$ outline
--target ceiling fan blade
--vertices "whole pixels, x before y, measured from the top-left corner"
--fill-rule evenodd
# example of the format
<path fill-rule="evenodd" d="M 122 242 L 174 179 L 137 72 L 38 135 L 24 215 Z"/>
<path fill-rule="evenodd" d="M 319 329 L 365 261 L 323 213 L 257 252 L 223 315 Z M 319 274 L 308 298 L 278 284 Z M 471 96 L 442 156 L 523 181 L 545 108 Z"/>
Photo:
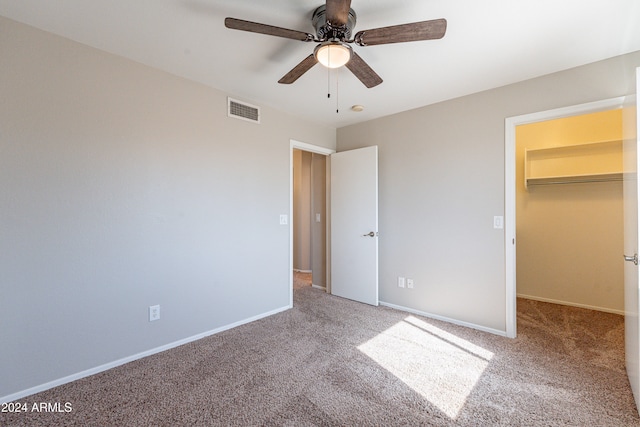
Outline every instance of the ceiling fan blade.
<path fill-rule="evenodd" d="M 334 28 L 343 26 L 347 24 L 349 15 L 350 7 L 351 0 L 326 0 L 326 19 Z"/>
<path fill-rule="evenodd" d="M 446 18 L 412 23 L 361 31 L 356 34 L 355 41 L 359 46 L 366 46 L 406 42 L 436 39 L 440 39 L 445 35 L 447 24 Z"/>
<path fill-rule="evenodd" d="M 311 54 L 302 61 L 278 81 L 278 83 L 285 84 L 292 84 L 300 77 L 314 66 L 318 62 L 314 54 Z"/>
<path fill-rule="evenodd" d="M 313 35 L 304 32 L 258 23 L 227 17 L 225 20 L 225 26 L 228 28 L 238 30 L 251 32 L 269 35 L 286 38 L 303 41 L 313 41 Z"/>
<path fill-rule="evenodd" d="M 376 86 L 383 82 L 382 78 L 356 53 L 352 51 L 352 56 L 350 61 L 345 65 L 367 88 L 371 88 Z"/>

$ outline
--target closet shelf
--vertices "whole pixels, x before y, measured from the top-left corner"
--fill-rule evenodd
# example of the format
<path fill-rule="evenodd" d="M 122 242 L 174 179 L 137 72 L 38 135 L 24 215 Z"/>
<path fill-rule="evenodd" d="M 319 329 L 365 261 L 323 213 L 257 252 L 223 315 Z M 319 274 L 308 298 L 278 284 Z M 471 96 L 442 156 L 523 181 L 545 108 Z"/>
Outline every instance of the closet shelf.
<path fill-rule="evenodd" d="M 621 181 L 625 178 L 623 172 L 614 172 L 612 173 L 586 174 L 582 175 L 574 175 L 552 176 L 533 178 L 528 178 L 525 185 L 528 187 L 536 185 L 552 185 L 563 184 L 586 183 Z"/>
<path fill-rule="evenodd" d="M 533 185 L 546 185 L 621 181 L 625 178 L 622 169 L 622 140 L 612 140 L 610 141 L 593 142 L 574 145 L 529 149 L 525 149 L 524 163 L 524 183 L 526 188 Z"/>

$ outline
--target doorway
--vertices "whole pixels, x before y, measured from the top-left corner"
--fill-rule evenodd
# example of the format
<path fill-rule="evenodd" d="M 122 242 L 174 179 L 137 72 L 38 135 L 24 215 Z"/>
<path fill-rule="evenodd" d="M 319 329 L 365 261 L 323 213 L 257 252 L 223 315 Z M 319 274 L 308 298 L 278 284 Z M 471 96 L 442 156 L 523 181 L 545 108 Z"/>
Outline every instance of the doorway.
<path fill-rule="evenodd" d="M 603 111 L 521 125 L 516 127 L 516 156 L 517 296 L 521 298 L 624 315 L 624 267 L 621 255 L 624 245 L 622 177 L 622 109 L 612 109 Z"/>
<path fill-rule="evenodd" d="M 298 149 L 293 149 L 293 212 L 292 216 L 293 230 L 293 255 L 294 289 L 310 286 L 321 289 L 326 291 L 326 163 L 326 156 Z"/>
<path fill-rule="evenodd" d="M 294 286 L 311 286 L 325 291 L 330 292 L 329 238 L 330 232 L 329 210 L 330 200 L 329 196 L 330 188 L 329 180 L 330 156 L 336 151 L 325 148 L 297 141 L 291 140 L 290 147 L 290 303 L 293 307 L 293 294 Z"/>
<path fill-rule="evenodd" d="M 514 339 L 517 333 L 516 314 L 516 206 L 516 130 L 518 126 L 581 115 L 622 108 L 624 99 L 622 97 L 612 99 L 525 115 L 507 118 L 505 122 L 505 246 L 506 290 L 506 335 Z"/>

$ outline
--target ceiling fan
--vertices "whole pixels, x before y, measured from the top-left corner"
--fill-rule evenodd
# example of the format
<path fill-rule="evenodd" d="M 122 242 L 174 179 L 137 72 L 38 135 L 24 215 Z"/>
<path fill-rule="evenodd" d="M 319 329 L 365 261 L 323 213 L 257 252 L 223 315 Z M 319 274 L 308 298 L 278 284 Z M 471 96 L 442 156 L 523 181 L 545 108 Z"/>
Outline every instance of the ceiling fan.
<path fill-rule="evenodd" d="M 316 31 L 316 36 L 309 33 L 229 17 L 225 18 L 225 27 L 232 29 L 270 35 L 302 41 L 319 43 L 312 53 L 279 80 L 280 84 L 291 84 L 319 62 L 329 68 L 337 68 L 344 65 L 369 89 L 382 83 L 382 79 L 348 44 L 354 43 L 363 47 L 376 45 L 436 39 L 440 39 L 445 35 L 447 23 L 446 19 L 437 19 L 360 31 L 351 39 L 352 31 L 356 23 L 356 13 L 350 8 L 351 0 L 326 0 L 326 4 L 319 7 L 312 14 L 312 24 Z"/>

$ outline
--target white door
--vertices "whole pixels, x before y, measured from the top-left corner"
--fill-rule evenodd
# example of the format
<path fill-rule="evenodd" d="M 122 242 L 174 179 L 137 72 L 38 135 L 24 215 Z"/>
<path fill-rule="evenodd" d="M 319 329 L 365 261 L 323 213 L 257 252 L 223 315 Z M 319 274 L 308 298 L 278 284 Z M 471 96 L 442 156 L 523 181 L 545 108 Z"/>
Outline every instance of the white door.
<path fill-rule="evenodd" d="M 625 174 L 624 187 L 624 244 L 625 262 L 624 276 L 625 288 L 625 342 L 626 364 L 627 371 L 637 406 L 640 408 L 640 324 L 639 320 L 640 294 L 640 287 L 638 271 L 638 224 L 640 220 L 639 216 L 638 177 L 638 157 L 637 153 L 638 141 L 637 127 L 638 119 L 637 98 L 633 96 L 628 98 L 623 110 L 624 153 L 623 157 Z M 640 84 L 640 67 L 636 71 L 636 79 Z"/>
<path fill-rule="evenodd" d="M 378 305 L 378 190 L 377 163 L 377 145 L 333 154 L 331 156 L 331 293 L 338 296 L 373 305 Z"/>

